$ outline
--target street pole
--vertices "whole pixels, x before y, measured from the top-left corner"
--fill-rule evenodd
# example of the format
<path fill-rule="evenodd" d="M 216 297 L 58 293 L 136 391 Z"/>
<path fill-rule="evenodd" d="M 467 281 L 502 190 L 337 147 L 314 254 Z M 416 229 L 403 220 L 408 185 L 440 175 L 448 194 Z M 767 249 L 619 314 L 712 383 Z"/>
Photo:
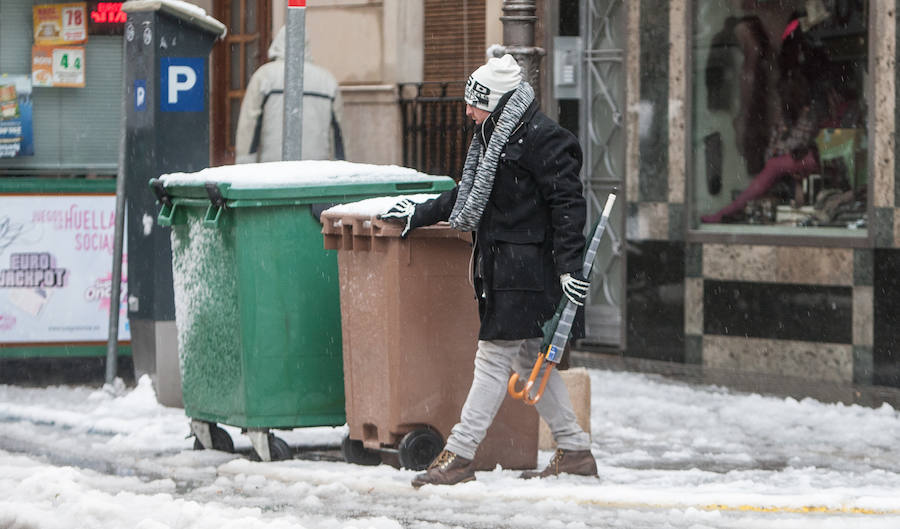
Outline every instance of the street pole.
<path fill-rule="evenodd" d="M 512 55 L 523 69 L 523 78 L 531 85 L 535 92 L 535 98 L 540 102 L 540 62 L 546 50 L 535 46 L 535 24 L 537 20 L 535 0 L 504 0 L 502 8 L 503 14 L 500 18 L 503 25 L 503 44 L 507 53 Z"/>
<path fill-rule="evenodd" d="M 125 195 L 126 185 L 126 173 L 125 166 L 127 159 L 126 153 L 127 143 L 127 107 L 128 91 L 123 79 L 123 89 L 121 105 L 120 126 L 120 135 L 118 147 L 118 159 L 116 181 L 116 194 L 112 268 L 107 340 L 107 350 L 105 366 L 105 383 L 113 385 L 118 369 L 117 359 L 118 355 L 118 340 L 119 318 L 121 303 L 121 285 L 124 239 L 126 199 Z M 127 43 L 123 38 L 123 72 L 126 68 L 128 57 L 126 51 Z"/>
<path fill-rule="evenodd" d="M 301 159 L 302 150 L 303 98 L 303 78 L 305 58 L 305 16 L 306 0 L 288 0 L 287 12 L 286 16 L 284 92 L 284 111 L 282 159 L 294 161 Z"/>

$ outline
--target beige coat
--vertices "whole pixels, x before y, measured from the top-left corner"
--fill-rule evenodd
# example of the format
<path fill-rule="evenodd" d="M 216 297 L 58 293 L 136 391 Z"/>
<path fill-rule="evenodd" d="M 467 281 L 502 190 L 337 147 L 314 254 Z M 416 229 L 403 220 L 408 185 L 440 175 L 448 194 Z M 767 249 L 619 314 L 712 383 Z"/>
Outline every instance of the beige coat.
<path fill-rule="evenodd" d="M 282 160 L 283 105 L 285 41 L 285 31 L 283 26 L 268 49 L 270 61 L 257 69 L 251 77 L 241 105 L 236 134 L 236 163 L 246 163 L 276 161 Z M 342 103 L 337 81 L 326 69 L 305 61 L 304 68 L 304 86 L 302 152 L 302 159 L 335 159 L 335 132 L 332 126 L 332 114 L 340 125 L 342 112 Z M 255 152 L 251 152 L 254 135 L 260 121 L 258 146 Z"/>

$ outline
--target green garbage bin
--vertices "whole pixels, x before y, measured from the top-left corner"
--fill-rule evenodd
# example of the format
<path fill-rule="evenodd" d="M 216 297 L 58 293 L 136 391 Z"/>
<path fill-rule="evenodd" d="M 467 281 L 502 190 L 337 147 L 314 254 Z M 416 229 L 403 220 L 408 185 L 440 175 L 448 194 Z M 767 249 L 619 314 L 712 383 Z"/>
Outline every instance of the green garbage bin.
<path fill-rule="evenodd" d="M 324 250 L 318 215 L 329 206 L 376 196 L 439 192 L 455 185 L 449 177 L 430 176 L 402 167 L 318 161 L 300 161 L 223 166 L 192 173 L 167 174 L 150 182 L 162 206 L 157 223 L 172 228 L 172 260 L 181 382 L 185 413 L 190 419 L 196 448 L 234 449 L 232 440 L 216 423 L 241 427 L 250 438 L 257 456 L 263 460 L 290 458 L 288 446 L 268 430 L 345 424 L 345 413 L 337 256 L 335 250 Z"/>

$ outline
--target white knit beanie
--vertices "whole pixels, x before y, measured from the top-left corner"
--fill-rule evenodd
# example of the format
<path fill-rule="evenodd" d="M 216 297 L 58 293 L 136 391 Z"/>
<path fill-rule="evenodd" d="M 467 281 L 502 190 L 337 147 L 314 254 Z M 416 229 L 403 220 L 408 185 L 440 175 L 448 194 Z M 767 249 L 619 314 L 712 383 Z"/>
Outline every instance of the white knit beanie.
<path fill-rule="evenodd" d="M 487 63 L 474 71 L 469 78 L 466 84 L 464 98 L 466 103 L 474 107 L 491 112 L 495 109 L 499 100 L 504 94 L 517 88 L 521 81 L 521 68 L 512 55 L 506 54 L 499 58 L 490 58 Z"/>

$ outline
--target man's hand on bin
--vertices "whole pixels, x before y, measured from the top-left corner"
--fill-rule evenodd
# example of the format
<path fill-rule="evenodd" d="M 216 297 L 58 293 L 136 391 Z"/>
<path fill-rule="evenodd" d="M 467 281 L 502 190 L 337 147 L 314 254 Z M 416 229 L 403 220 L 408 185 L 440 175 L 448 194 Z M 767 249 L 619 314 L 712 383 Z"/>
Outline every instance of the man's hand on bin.
<path fill-rule="evenodd" d="M 579 270 L 573 273 L 567 273 L 560 276 L 560 280 L 563 291 L 567 298 L 573 303 L 578 306 L 583 306 L 585 302 L 590 286 L 590 281 L 585 278 Z"/>
<path fill-rule="evenodd" d="M 415 212 L 416 203 L 407 198 L 403 198 L 384 213 L 378 216 L 382 219 L 394 219 L 407 222 L 401 234 L 401 238 L 406 238 L 410 230 L 416 227 L 413 223 L 413 219 Z"/>

